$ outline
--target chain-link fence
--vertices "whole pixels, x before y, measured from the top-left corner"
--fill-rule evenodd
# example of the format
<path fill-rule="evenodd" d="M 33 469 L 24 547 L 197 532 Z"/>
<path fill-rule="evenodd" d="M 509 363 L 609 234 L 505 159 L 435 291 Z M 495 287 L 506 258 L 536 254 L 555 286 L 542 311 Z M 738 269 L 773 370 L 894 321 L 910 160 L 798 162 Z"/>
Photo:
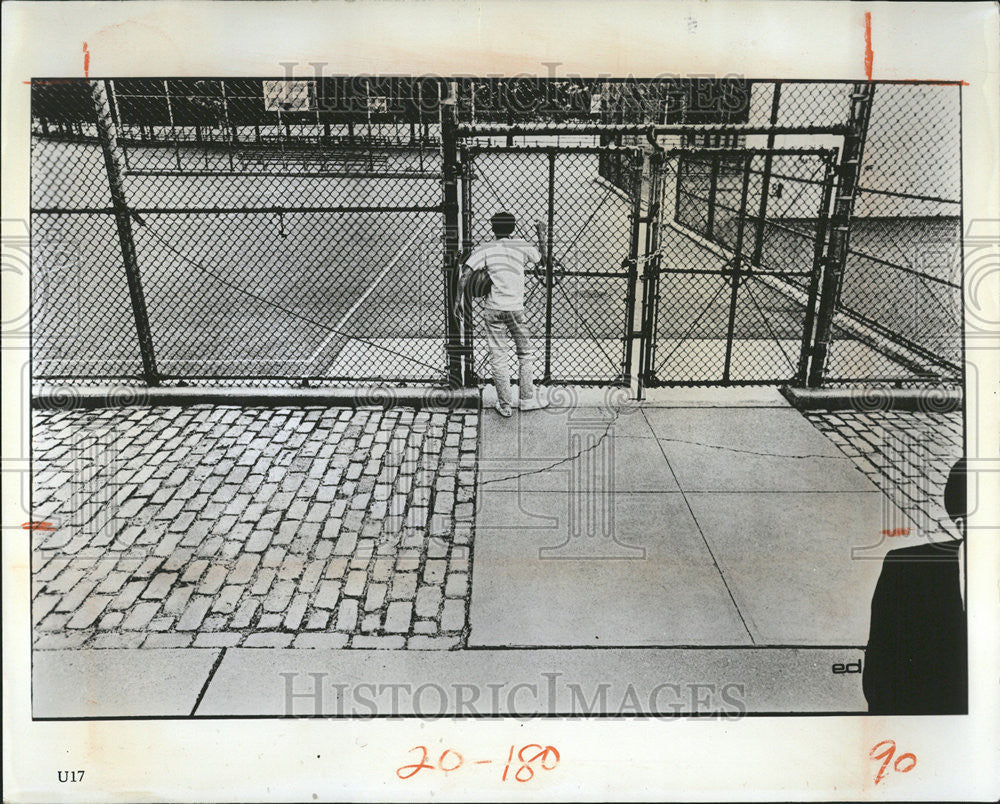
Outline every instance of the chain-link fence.
<path fill-rule="evenodd" d="M 961 371 L 962 316 L 961 303 L 960 89 L 957 85 L 879 84 L 875 86 L 869 116 L 865 123 L 860 177 L 850 224 L 849 244 L 835 310 L 831 343 L 823 379 L 832 382 L 956 381 Z M 851 84 L 828 82 L 754 82 L 750 85 L 744 122 L 750 126 L 837 126 L 849 120 L 853 89 Z M 676 221 L 727 247 L 716 219 L 732 217 L 734 189 L 725 185 L 734 168 L 717 159 L 713 162 L 688 161 L 680 163 Z M 752 262 L 784 273 L 790 264 L 809 265 L 814 249 L 814 219 L 792 212 L 779 221 L 762 220 Z M 782 197 L 805 198 L 815 193 L 819 180 L 776 163 L 768 168 L 767 203 L 782 202 Z M 798 135 L 760 133 L 744 137 L 742 145 L 753 148 L 812 147 L 841 148 L 840 138 L 826 134 Z M 803 281 L 786 272 L 786 282 L 805 292 Z"/>
<path fill-rule="evenodd" d="M 124 169 L 135 175 L 146 173 L 231 173 L 280 172 L 367 175 L 408 174 L 435 176 L 440 173 L 439 81 L 397 78 L 325 78 L 293 80 L 221 79 L 117 79 L 106 82 Z M 96 128 L 83 122 L 90 99 L 86 81 L 60 85 L 38 84 L 35 90 L 34 134 L 62 141 L 97 142 Z"/>
<path fill-rule="evenodd" d="M 652 203 L 665 209 L 654 235 L 655 247 L 646 287 L 647 327 L 653 334 L 644 380 L 645 384 L 737 384 L 803 382 L 817 291 L 835 153 L 825 150 L 716 150 L 670 150 L 658 165 Z"/>
<path fill-rule="evenodd" d="M 876 85 L 864 148 L 858 195 L 851 224 L 850 247 L 839 298 L 843 314 L 868 326 L 899 347 L 913 375 L 955 380 L 961 375 L 962 353 L 961 192 L 960 157 L 960 88 L 956 86 L 888 84 Z M 826 378 L 837 381 L 865 380 L 878 374 L 869 367 L 832 360 Z M 897 369 L 886 377 L 907 376 Z"/>
<path fill-rule="evenodd" d="M 823 377 L 826 382 L 858 382 L 957 381 L 961 375 L 962 355 L 960 95 L 959 85 L 878 83 L 872 87 L 871 109 L 862 134 L 862 156 L 857 191 L 850 223 L 849 244 L 838 294 L 831 349 Z M 852 88 L 850 84 L 801 82 L 753 82 L 750 122 L 773 121 L 777 124 L 842 124 L 849 116 Z M 771 140 L 780 146 L 784 137 Z"/>
<path fill-rule="evenodd" d="M 276 160 L 249 170 L 228 171 L 231 139 L 220 154 L 215 149 L 210 125 L 195 134 L 194 111 L 177 112 L 167 143 L 140 150 L 120 122 L 127 103 L 115 115 L 109 82 L 37 83 L 33 88 L 34 352 L 35 377 L 127 377 L 151 370 L 159 380 L 240 378 L 255 379 L 442 381 L 445 375 L 446 305 L 442 266 L 440 179 L 435 174 L 404 174 L 394 170 L 320 170 L 311 158 L 295 159 L 272 143 L 263 147 Z M 334 143 L 317 146 L 328 162 L 354 157 Z M 82 120 L 66 132 L 61 120 L 68 106 Z M 162 112 L 148 97 L 139 105 L 150 120 Z M 165 136 L 164 126 L 146 122 L 155 137 Z M 149 159 L 136 167 L 139 152 Z"/>
<path fill-rule="evenodd" d="M 860 125 L 860 176 L 848 217 L 849 247 L 840 261 L 826 244 L 822 259 L 844 266 L 833 289 L 820 288 L 820 298 L 835 299 L 821 382 L 957 380 L 961 372 L 959 89 L 957 85 L 877 84 L 863 122 L 853 118 L 859 85 L 841 82 L 751 81 L 736 76 L 716 79 L 605 80 L 357 78 L 271 79 L 120 79 L 97 82 L 104 96 L 98 104 L 88 80 L 32 82 L 33 325 L 35 375 L 43 378 L 152 376 L 159 379 L 440 381 L 456 358 L 446 303 L 459 255 L 449 241 L 446 202 L 447 160 L 466 148 L 461 189 L 466 250 L 489 238 L 488 217 L 500 207 L 516 213 L 526 239 L 536 241 L 538 222 L 552 246 L 551 266 L 529 281 L 528 313 L 547 380 L 624 383 L 631 367 L 637 277 L 649 264 L 639 257 L 637 218 L 650 214 L 649 126 L 684 127 L 655 137 L 657 147 L 678 152 L 661 214 L 679 244 L 662 257 L 680 270 L 739 254 L 759 299 L 740 292 L 732 334 L 740 333 L 739 315 L 761 312 L 746 332 L 774 330 L 772 341 L 787 341 L 792 306 L 809 309 L 821 232 L 825 167 L 802 152 L 843 151 L 848 120 Z M 691 343 L 679 349 L 695 353 L 699 337 L 690 311 L 705 308 L 717 287 L 676 273 L 674 293 L 649 326 Z M 523 131 L 445 139 L 442 110 L 451 82 L 456 121 L 553 126 L 544 136 Z M 465 377 L 487 374 L 479 331 L 466 338 L 477 354 Z M 761 361 L 759 376 L 785 375 L 790 360 Z M 743 159 L 750 155 L 746 200 L 742 192 Z M 669 383 L 672 373 L 660 365 L 656 377 Z"/>
<path fill-rule="evenodd" d="M 626 193 L 603 177 L 601 165 L 608 152 L 599 148 L 583 149 L 472 147 L 465 150 L 464 175 L 469 185 L 466 202 L 466 251 L 494 238 L 489 221 L 494 212 L 505 211 L 514 214 L 518 224 L 516 235 L 536 245 L 543 256 L 552 258 L 527 279 L 525 302 L 526 322 L 534 338 L 539 377 L 545 382 L 584 384 L 619 384 L 628 382 L 629 337 L 626 329 L 633 301 L 630 269 L 634 263 L 633 216 L 637 189 L 630 185 Z M 474 320 L 474 372 L 479 377 L 489 376 L 489 359 L 478 300 Z M 642 164 L 634 151 L 626 157 Z M 630 180 L 637 183 L 639 175 L 633 170 Z M 516 372 L 516 363 L 512 354 L 511 369 Z"/>

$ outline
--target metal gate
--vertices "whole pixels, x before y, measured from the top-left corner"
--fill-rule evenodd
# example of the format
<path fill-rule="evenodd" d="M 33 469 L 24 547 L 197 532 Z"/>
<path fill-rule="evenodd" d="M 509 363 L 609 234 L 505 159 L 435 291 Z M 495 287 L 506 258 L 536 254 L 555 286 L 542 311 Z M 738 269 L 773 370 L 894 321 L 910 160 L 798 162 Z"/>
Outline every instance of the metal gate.
<path fill-rule="evenodd" d="M 804 384 L 808 375 L 827 240 L 837 152 L 831 149 L 681 148 L 661 151 L 637 148 L 464 145 L 460 150 L 463 258 L 477 245 L 492 238 L 489 217 L 500 209 L 513 213 L 518 221 L 517 235 L 539 246 L 545 267 L 527 280 L 525 313 L 535 341 L 541 382 L 586 385 L 627 385 L 636 378 L 641 386 Z M 465 383 L 473 384 L 490 372 L 481 315 L 469 304 L 464 319 Z M 641 310 L 636 310 L 641 283 Z"/>
<path fill-rule="evenodd" d="M 461 148 L 463 259 L 476 246 L 493 238 L 489 218 L 500 209 L 516 215 L 518 236 L 540 247 L 545 267 L 527 279 L 525 309 L 528 326 L 536 342 L 537 372 L 542 382 L 584 385 L 626 385 L 632 376 L 632 323 L 636 301 L 642 153 L 638 148 L 562 147 L 467 145 Z M 464 323 L 466 363 L 466 384 L 489 374 L 487 351 L 480 312 L 468 304 Z"/>
<path fill-rule="evenodd" d="M 638 378 L 641 386 L 702 385 L 805 384 L 811 354 L 818 293 L 826 246 L 836 151 L 823 149 L 678 149 L 652 153 L 648 186 L 649 224 L 646 230 Z"/>

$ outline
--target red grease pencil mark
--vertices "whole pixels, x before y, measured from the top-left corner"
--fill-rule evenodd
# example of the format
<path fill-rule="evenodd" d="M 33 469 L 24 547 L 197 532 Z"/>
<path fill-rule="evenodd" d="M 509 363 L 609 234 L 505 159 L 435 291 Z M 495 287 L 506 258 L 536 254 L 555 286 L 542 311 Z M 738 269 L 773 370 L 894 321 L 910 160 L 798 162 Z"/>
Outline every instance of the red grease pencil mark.
<path fill-rule="evenodd" d="M 871 33 L 871 12 L 865 12 L 864 16 L 865 20 L 865 53 L 864 60 L 866 77 L 868 81 L 872 81 L 873 55 L 872 42 Z"/>
<path fill-rule="evenodd" d="M 84 59 L 83 68 L 85 77 L 89 77 L 90 54 L 88 44 L 85 40 L 83 43 L 83 49 Z M 868 16 L 870 17 L 870 13 Z"/>
<path fill-rule="evenodd" d="M 22 523 L 21 528 L 29 530 L 52 531 L 56 530 L 56 528 L 50 521 L 31 521 Z"/>

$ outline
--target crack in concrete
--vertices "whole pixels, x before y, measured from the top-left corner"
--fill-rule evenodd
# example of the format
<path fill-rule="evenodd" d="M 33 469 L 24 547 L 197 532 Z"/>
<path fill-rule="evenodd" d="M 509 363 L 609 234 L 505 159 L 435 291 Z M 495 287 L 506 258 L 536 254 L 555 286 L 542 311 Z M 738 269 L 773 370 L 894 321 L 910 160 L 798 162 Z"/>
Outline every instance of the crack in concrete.
<path fill-rule="evenodd" d="M 504 477 L 483 480 L 479 480 L 478 486 L 514 480 L 548 471 L 562 465 L 573 462 L 584 455 L 597 449 L 607 438 L 621 413 L 624 408 L 620 407 L 615 410 L 614 415 L 601 435 L 593 444 L 580 450 L 575 454 L 558 460 L 546 466 Z"/>
<path fill-rule="evenodd" d="M 658 441 L 686 444 L 727 451 L 764 457 L 772 457 L 794 459 L 818 459 L 841 460 L 850 459 L 845 455 L 838 455 L 834 456 L 821 454 L 793 454 L 764 452 L 723 445 L 673 438 L 657 438 Z M 875 454 L 874 450 L 859 454 Z"/>
<path fill-rule="evenodd" d="M 478 485 L 482 486 L 497 483 L 506 482 L 541 473 L 575 461 L 584 455 L 595 450 L 607 439 L 623 410 L 619 406 L 603 433 L 592 445 L 564 458 L 555 461 L 545 466 L 499 478 L 480 480 Z M 653 437 L 657 441 L 683 444 L 750 455 L 801 460 L 807 459 L 850 460 L 850 455 L 829 455 L 813 453 L 793 454 L 765 452 L 686 439 Z M 876 454 L 876 449 L 866 452 L 859 452 L 860 455 Z"/>

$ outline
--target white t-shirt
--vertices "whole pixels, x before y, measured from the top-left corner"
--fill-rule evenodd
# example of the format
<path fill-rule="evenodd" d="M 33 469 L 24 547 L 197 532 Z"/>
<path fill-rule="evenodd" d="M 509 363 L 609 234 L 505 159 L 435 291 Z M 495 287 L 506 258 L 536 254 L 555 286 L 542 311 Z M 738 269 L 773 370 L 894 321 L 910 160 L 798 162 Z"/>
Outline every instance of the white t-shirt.
<path fill-rule="evenodd" d="M 492 281 L 492 288 L 485 301 L 485 307 L 493 310 L 514 311 L 522 310 L 524 306 L 525 268 L 540 261 L 542 256 L 535 246 L 520 238 L 502 238 L 480 245 L 471 253 L 465 264 L 473 271 L 485 266 Z"/>

